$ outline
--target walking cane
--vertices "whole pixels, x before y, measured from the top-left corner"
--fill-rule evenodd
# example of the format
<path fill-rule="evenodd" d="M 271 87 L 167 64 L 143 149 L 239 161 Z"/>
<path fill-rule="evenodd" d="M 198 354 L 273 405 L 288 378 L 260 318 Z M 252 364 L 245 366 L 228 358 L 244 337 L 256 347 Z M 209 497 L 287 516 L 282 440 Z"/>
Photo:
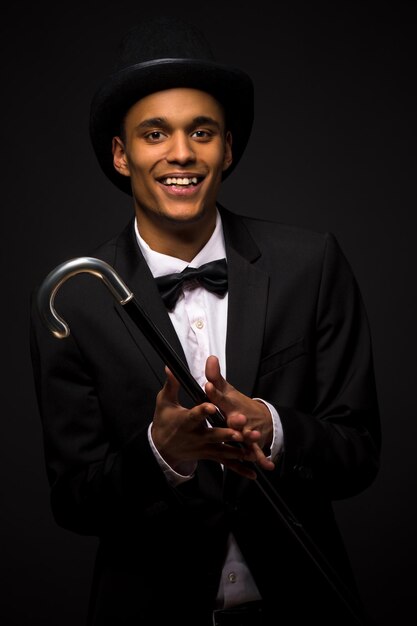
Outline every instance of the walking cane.
<path fill-rule="evenodd" d="M 57 313 L 54 307 L 55 297 L 59 289 L 66 280 L 80 273 L 89 273 L 101 279 L 117 301 L 129 315 L 196 404 L 209 402 L 207 395 L 194 378 L 186 365 L 151 319 L 130 290 L 111 266 L 102 260 L 91 257 L 77 257 L 61 264 L 49 273 L 42 283 L 38 292 L 37 301 L 38 310 L 45 325 L 57 338 L 65 338 L 71 333 L 67 324 Z M 257 473 L 255 483 L 264 495 L 281 521 L 309 558 L 348 611 L 356 624 L 363 626 L 372 624 L 368 616 L 364 615 L 363 607 L 359 606 L 356 598 L 342 580 L 299 521 L 292 512 L 261 469 L 254 463 L 249 463 Z M 213 427 L 226 427 L 226 419 L 218 408 L 216 413 L 206 417 Z"/>

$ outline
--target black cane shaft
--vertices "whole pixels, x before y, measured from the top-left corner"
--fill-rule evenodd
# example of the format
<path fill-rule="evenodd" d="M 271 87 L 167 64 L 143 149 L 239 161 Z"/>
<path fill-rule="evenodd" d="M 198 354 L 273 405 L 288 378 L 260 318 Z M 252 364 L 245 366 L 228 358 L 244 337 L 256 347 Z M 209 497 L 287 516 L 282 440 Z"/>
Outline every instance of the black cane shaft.
<path fill-rule="evenodd" d="M 136 300 L 133 298 L 123 305 L 123 306 L 133 320 L 153 346 L 163 361 L 169 368 L 185 390 L 196 403 L 200 404 L 209 400 L 204 391 L 191 374 L 188 368 L 149 316 Z M 213 417 L 215 426 L 225 426 L 224 418 L 219 414 Z"/>
<path fill-rule="evenodd" d="M 308 534 L 304 528 L 285 503 L 261 469 L 254 463 L 248 463 L 255 471 L 257 475 L 256 484 L 291 534 L 301 546 L 345 607 L 352 615 L 358 625 L 371 624 L 364 615 L 362 609 L 357 608 L 357 604 L 355 599 Z M 179 382 L 197 405 L 209 401 L 207 395 L 194 378 L 186 365 L 178 355 L 161 332 L 134 297 L 123 305 L 125 310 L 154 347 L 163 361 L 170 369 Z M 216 414 L 207 417 L 212 426 L 221 427 L 226 426 L 226 420 L 218 408 Z"/>

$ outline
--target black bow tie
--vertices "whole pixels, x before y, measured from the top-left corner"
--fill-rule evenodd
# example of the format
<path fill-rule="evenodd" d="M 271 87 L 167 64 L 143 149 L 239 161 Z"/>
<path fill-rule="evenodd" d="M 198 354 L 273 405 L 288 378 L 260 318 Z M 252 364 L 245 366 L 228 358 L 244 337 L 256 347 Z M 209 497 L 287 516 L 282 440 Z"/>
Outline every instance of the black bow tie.
<path fill-rule="evenodd" d="M 186 267 L 182 272 L 166 275 L 156 278 L 158 288 L 166 306 L 170 311 L 174 308 L 180 294 L 182 286 L 185 281 L 197 281 L 209 291 L 219 294 L 224 294 L 227 290 L 227 264 L 225 259 L 222 259 L 207 263 L 197 268 Z"/>

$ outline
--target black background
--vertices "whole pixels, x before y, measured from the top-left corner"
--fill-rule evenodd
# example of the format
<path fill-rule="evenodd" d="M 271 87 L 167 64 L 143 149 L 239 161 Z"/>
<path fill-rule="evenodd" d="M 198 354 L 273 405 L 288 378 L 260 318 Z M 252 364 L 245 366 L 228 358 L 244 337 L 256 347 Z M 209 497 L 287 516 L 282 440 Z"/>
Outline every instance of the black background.
<path fill-rule="evenodd" d="M 169 3 L 165 1 L 154 5 L 159 11 L 170 10 L 199 24 L 209 37 L 218 60 L 240 67 L 253 76 L 256 92 L 256 119 L 250 144 L 236 172 L 224 184 L 220 200 L 230 209 L 244 214 L 262 216 L 336 235 L 358 279 L 371 323 L 383 432 L 382 468 L 375 483 L 359 496 L 334 504 L 365 603 L 379 625 L 417 625 L 416 592 L 416 472 L 417 468 L 416 355 L 416 201 L 415 90 L 416 36 L 415 2 L 255 3 L 196 2 Z M 80 626 L 85 618 L 96 538 L 80 537 L 57 527 L 50 514 L 40 421 L 35 400 L 29 354 L 28 321 L 30 291 L 57 263 L 86 253 L 122 228 L 131 215 L 130 199 L 111 185 L 98 168 L 88 137 L 89 99 L 109 68 L 119 36 L 153 8 L 140 2 L 103 0 L 77 4 L 16 2 L 1 12 L 1 234 L 2 352 L 0 442 L 0 512 L 1 538 L 0 623 L 4 626 Z"/>

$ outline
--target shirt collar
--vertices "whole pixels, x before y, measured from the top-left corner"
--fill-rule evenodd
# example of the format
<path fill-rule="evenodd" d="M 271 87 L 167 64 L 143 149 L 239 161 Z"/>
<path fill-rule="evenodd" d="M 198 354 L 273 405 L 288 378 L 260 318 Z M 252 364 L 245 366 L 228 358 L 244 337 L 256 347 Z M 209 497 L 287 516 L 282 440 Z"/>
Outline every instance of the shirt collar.
<path fill-rule="evenodd" d="M 190 262 L 157 252 L 151 249 L 141 236 L 139 232 L 136 218 L 135 221 L 135 232 L 138 244 L 143 255 L 152 273 L 155 278 L 169 273 L 180 272 L 187 267 L 198 267 L 203 264 L 226 257 L 226 251 L 224 239 L 223 230 L 220 214 L 217 209 L 215 228 L 212 235 L 206 244 Z"/>

